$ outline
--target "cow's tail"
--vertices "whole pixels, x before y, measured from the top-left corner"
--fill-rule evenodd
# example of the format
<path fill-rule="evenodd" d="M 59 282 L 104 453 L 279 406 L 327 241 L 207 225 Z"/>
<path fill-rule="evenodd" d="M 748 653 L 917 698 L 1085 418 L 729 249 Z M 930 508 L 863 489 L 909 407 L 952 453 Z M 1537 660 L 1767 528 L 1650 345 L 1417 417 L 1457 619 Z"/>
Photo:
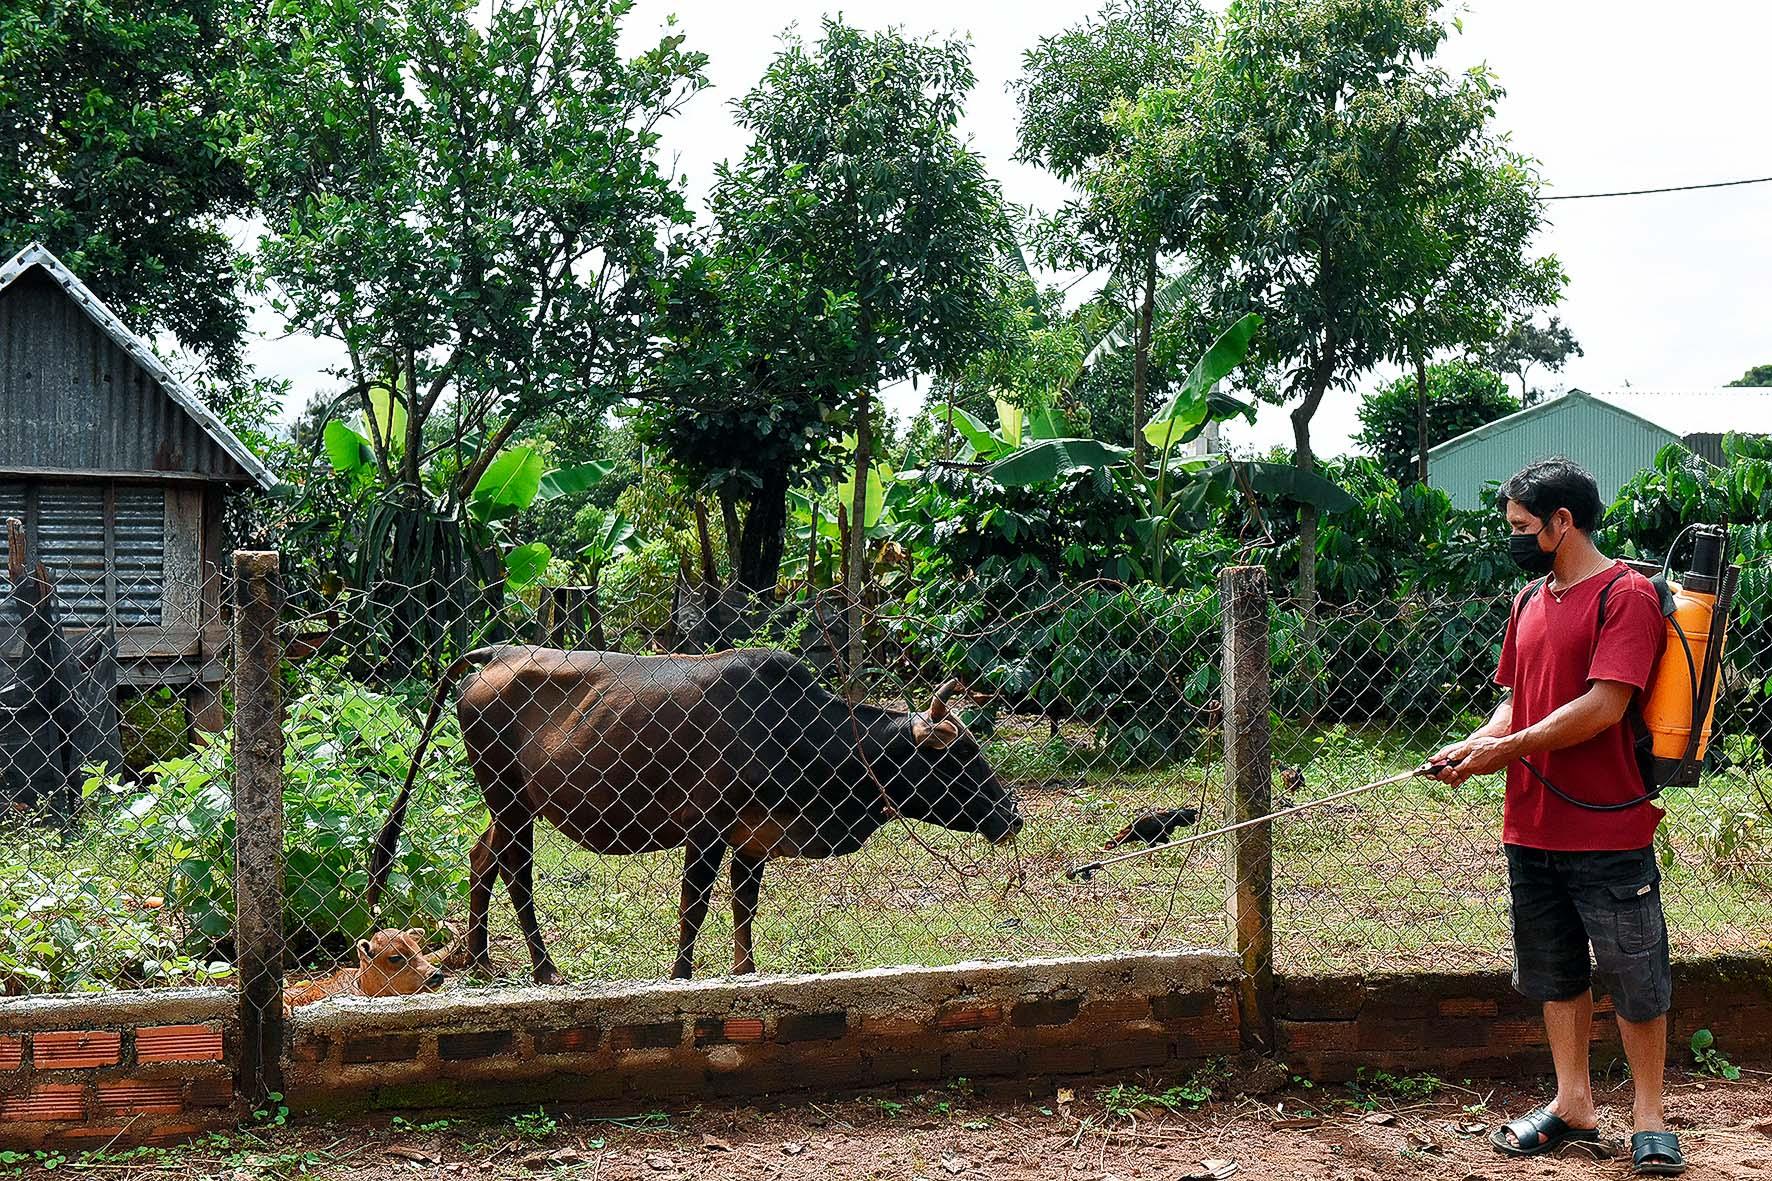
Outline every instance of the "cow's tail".
<path fill-rule="evenodd" d="M 452 685 L 467 669 L 481 667 L 495 656 L 496 648 L 484 647 L 466 653 L 449 666 L 440 676 L 404 783 L 382 828 L 372 852 L 366 902 L 372 914 L 390 871 L 412 792 L 422 761 Z"/>

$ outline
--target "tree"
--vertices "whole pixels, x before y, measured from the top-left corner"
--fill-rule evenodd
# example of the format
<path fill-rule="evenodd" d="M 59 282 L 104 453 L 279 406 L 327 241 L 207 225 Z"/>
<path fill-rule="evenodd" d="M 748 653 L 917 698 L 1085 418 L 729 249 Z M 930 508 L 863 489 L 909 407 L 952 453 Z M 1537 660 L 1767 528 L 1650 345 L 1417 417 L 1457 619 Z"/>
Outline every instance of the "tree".
<path fill-rule="evenodd" d="M 671 235 L 689 219 L 680 187 L 657 167 L 658 130 L 703 83 L 704 55 L 685 51 L 676 32 L 628 61 L 618 50 L 625 0 L 495 0 L 487 10 L 444 0 L 391 0 L 370 10 L 341 2 L 273 6 L 239 84 L 252 127 L 244 146 L 269 224 L 260 244 L 261 277 L 292 330 L 338 340 L 349 357 L 336 410 L 359 410 L 377 483 L 360 525 L 361 571 L 389 562 L 393 581 L 423 584 L 448 574 L 466 548 L 466 568 L 490 582 L 500 577 L 492 555 L 473 551 L 460 527 L 468 501 L 491 466 L 528 425 L 561 406 L 592 416 L 631 391 L 635 374 L 646 372 Z"/>
<path fill-rule="evenodd" d="M 1097 15 L 1057 35 L 1044 37 L 1024 57 L 1024 75 L 1011 85 L 1021 110 L 1017 159 L 1040 164 L 1083 191 L 1044 223 L 1039 235 L 1046 257 L 1057 263 L 1094 269 L 1110 267 L 1136 318 L 1131 418 L 1136 460 L 1143 463 L 1147 448 L 1141 429 L 1147 417 L 1151 351 L 1162 257 L 1185 246 L 1194 207 L 1191 184 L 1181 182 L 1165 165 L 1175 157 L 1169 142 L 1190 119 L 1190 112 L 1173 98 L 1175 84 L 1191 71 L 1189 57 L 1208 22 L 1194 0 L 1108 0 Z"/>
<path fill-rule="evenodd" d="M 738 121 L 754 138 L 724 183 L 743 197 L 748 216 L 725 219 L 722 228 L 743 235 L 746 255 L 763 260 L 780 286 L 823 302 L 793 322 L 811 327 L 828 373 L 822 380 L 849 412 L 832 418 L 832 430 L 848 426 L 856 435 L 845 582 L 849 593 L 850 692 L 860 692 L 861 605 L 865 564 L 867 475 L 874 461 L 873 395 L 880 385 L 918 373 L 951 374 L 992 341 L 993 277 L 1004 221 L 1000 197 L 979 156 L 962 143 L 955 131 L 965 96 L 975 83 L 965 45 L 953 40 L 915 40 L 894 31 L 869 34 L 827 17 L 820 42 L 810 47 L 791 34 L 757 86 L 737 102 Z"/>
<path fill-rule="evenodd" d="M 1431 447 L 1521 409 L 1500 375 L 1466 361 L 1452 361 L 1427 366 L 1426 447 Z M 1418 419 L 1419 387 L 1413 374 L 1388 382 L 1362 401 L 1358 413 L 1362 428 L 1354 440 L 1361 448 L 1378 459 L 1384 473 L 1404 487 L 1421 479 L 1416 455 L 1422 444 Z"/>
<path fill-rule="evenodd" d="M 1280 395 L 1297 403 L 1291 412 L 1295 464 L 1307 474 L 1317 467 L 1310 434 L 1313 418 L 1331 389 L 1347 389 L 1376 362 L 1408 353 L 1411 337 L 1403 316 L 1420 290 L 1420 275 L 1406 255 L 1421 242 L 1423 220 L 1434 206 L 1445 163 L 1483 141 L 1496 91 L 1480 75 L 1453 79 L 1430 62 L 1447 32 L 1430 0 L 1251 0 L 1231 5 L 1220 37 L 1189 81 L 1191 105 L 1201 119 L 1194 148 L 1211 215 L 1203 218 L 1192 248 L 1206 274 L 1225 277 L 1219 298 L 1227 310 L 1253 309 L 1265 317 L 1256 348 L 1268 362 L 1289 369 Z M 1307 612 L 1314 607 L 1317 506 L 1299 506 L 1298 600 Z"/>
<path fill-rule="evenodd" d="M 1412 366 L 1416 381 L 1415 480 L 1427 482 L 1430 444 L 1428 359 L 1446 349 L 1467 353 L 1499 337 L 1512 315 L 1557 300 L 1566 279 L 1555 257 L 1533 259 L 1528 251 L 1543 223 L 1538 181 L 1530 161 L 1509 150 L 1504 143 L 1479 131 L 1438 162 L 1438 177 L 1429 182 L 1427 203 L 1417 213 L 1415 242 L 1402 252 L 1404 275 L 1398 321 L 1398 354 L 1392 359 Z M 1484 70 L 1467 75 L 1475 83 L 1456 96 L 1484 108 L 1473 115 L 1479 126 L 1501 93 Z"/>
<path fill-rule="evenodd" d="M 1570 356 L 1583 356 L 1583 350 L 1568 327 L 1555 314 L 1542 326 L 1529 317 L 1515 320 L 1501 336 L 1478 357 L 1484 365 L 1516 377 L 1520 382 L 1521 401 L 1526 406 L 1534 405 L 1542 397 L 1542 391 L 1528 385 L 1528 374 L 1533 367 L 1542 366 L 1553 372 L 1560 372 Z"/>
<path fill-rule="evenodd" d="M 1731 387 L 1772 387 L 1772 364 L 1753 366 L 1746 371 L 1740 379 L 1727 383 Z"/>
<path fill-rule="evenodd" d="M 17 0 L 0 15 L 0 256 L 8 256 L 36 240 L 48 246 L 135 329 L 150 334 L 167 332 L 224 376 L 236 374 L 247 317 L 234 276 L 239 258 L 222 221 L 249 213 L 251 192 L 239 164 L 227 65 L 230 55 L 229 27 L 246 9 L 234 0 L 97 0 L 73 5 L 54 0 Z"/>

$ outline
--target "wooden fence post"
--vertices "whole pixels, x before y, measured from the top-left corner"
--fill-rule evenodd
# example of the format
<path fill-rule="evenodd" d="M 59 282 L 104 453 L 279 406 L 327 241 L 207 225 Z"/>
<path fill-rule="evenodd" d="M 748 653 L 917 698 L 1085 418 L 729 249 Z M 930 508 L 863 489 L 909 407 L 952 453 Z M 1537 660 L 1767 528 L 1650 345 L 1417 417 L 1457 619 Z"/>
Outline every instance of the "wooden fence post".
<path fill-rule="evenodd" d="M 236 551 L 234 555 L 234 602 L 233 635 L 234 683 L 235 933 L 240 1012 L 241 1046 L 238 1092 L 250 1108 L 263 1105 L 270 1094 L 282 1092 L 281 1064 L 284 1032 L 281 999 L 284 950 L 283 907 L 283 709 L 278 667 L 282 655 L 278 629 L 282 599 L 277 552 Z"/>
<path fill-rule="evenodd" d="M 1224 569 L 1218 579 L 1223 631 L 1222 682 L 1227 822 L 1236 824 L 1272 811 L 1267 578 L 1261 566 L 1243 566 Z M 1273 888 L 1270 824 L 1262 823 L 1228 834 L 1227 893 L 1232 939 L 1241 964 L 1241 1027 L 1245 1049 L 1267 1052 L 1274 1048 Z"/>

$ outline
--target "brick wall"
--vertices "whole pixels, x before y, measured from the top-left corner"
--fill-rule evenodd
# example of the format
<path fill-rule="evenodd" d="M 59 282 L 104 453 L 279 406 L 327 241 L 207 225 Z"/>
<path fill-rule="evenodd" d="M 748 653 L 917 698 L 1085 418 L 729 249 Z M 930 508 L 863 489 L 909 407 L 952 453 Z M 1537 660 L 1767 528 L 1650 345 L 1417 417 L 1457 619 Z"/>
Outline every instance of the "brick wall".
<path fill-rule="evenodd" d="M 114 1144 L 167 1143 L 238 1121 L 231 1064 L 236 1061 L 235 994 L 224 989 L 179 989 L 110 994 L 9 999 L 0 1003 L 0 1146 L 88 1149 Z"/>
<path fill-rule="evenodd" d="M 1296 1071 L 1324 1081 L 1345 1081 L 1361 1067 L 1398 1073 L 1431 1072 L 1445 1077 L 1502 1078 L 1549 1072 L 1551 1064 L 1539 1006 L 1515 993 L 1506 973 L 1429 973 L 1378 977 L 1282 978 L 1278 989 L 1276 1032 L 1279 1054 Z M 1688 1061 L 1690 1036 L 1699 1028 L 1711 1028 L 1723 1050 L 1737 1063 L 1772 1060 L 1772 964 L 1765 959 L 1721 958 L 1674 965 L 1674 1005 L 1669 1028 L 1670 1062 Z M 1598 997 L 1593 1036 L 1595 1064 L 1623 1057 L 1609 997 Z"/>
<path fill-rule="evenodd" d="M 624 1103 L 850 1090 L 962 1077 L 981 1080 L 1086 1074 L 1191 1063 L 1237 1052 L 1239 1041 L 1234 959 L 1221 953 L 1182 952 L 775 977 L 560 988 L 513 988 L 380 1001 L 332 1000 L 297 1012 L 292 1021 L 285 1071 L 291 1105 L 298 1110 L 498 1106 L 546 1100 Z"/>

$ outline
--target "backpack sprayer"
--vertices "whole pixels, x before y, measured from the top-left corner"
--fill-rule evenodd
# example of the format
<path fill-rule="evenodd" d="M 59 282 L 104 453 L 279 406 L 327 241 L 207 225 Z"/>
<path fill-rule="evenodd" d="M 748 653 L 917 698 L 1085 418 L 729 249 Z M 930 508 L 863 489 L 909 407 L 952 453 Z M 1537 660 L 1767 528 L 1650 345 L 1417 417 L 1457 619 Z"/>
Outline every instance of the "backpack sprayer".
<path fill-rule="evenodd" d="M 1740 568 L 1727 565 L 1728 535 L 1722 526 L 1692 525 L 1678 534 L 1661 568 L 1651 576 L 1667 627 L 1667 644 L 1644 693 L 1626 709 L 1635 737 L 1636 753 L 1645 788 L 1643 795 L 1621 803 L 1597 804 L 1572 797 L 1553 784 L 1526 759 L 1519 760 L 1538 781 L 1565 802 L 1591 811 L 1618 811 L 1653 800 L 1664 787 L 1695 785 L 1709 744 L 1729 615 Z M 1087 880 L 1107 866 L 1204 841 L 1417 777 L 1434 777 L 1458 761 L 1426 763 L 1388 777 L 1264 815 L 1172 841 L 1073 866 L 1064 873 L 1067 880 Z M 1688 532 L 1697 534 L 1687 575 L 1677 583 L 1668 576 L 1674 553 Z M 1527 587 L 1516 601 L 1510 626 L 1533 596 L 1548 584 L 1548 577 Z M 1608 595 L 1621 573 L 1601 590 L 1598 606 L 1599 624 L 1604 624 Z"/>

